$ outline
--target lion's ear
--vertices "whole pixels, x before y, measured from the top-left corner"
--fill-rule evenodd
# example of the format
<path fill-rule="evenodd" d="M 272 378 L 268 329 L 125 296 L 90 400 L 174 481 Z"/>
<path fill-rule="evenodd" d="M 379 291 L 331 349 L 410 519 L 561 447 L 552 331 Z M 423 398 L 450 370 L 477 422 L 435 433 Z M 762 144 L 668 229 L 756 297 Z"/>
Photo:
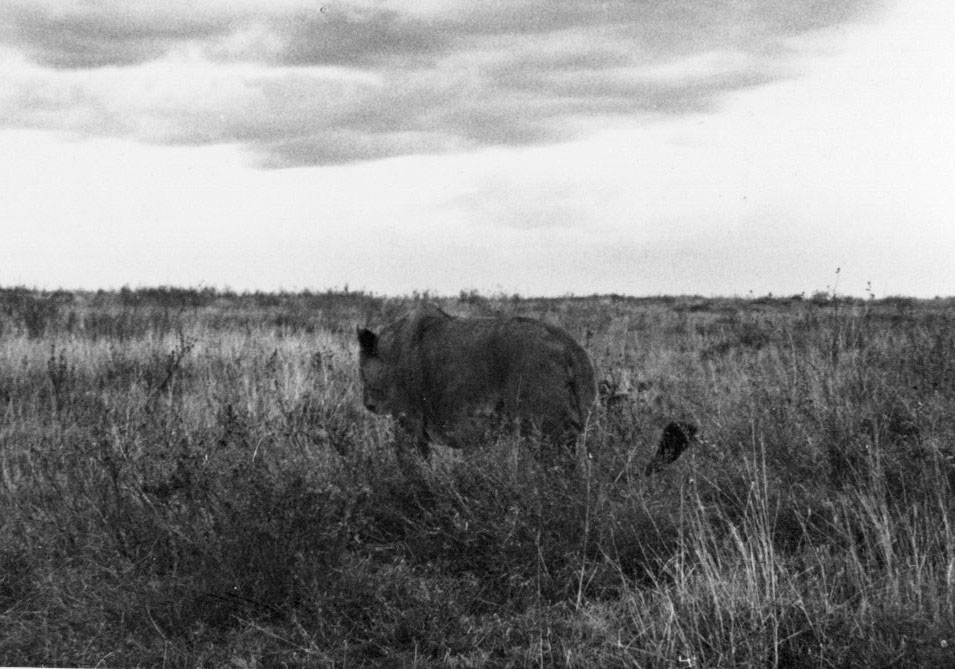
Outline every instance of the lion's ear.
<path fill-rule="evenodd" d="M 373 332 L 367 329 L 357 328 L 357 336 L 362 352 L 368 355 L 376 355 L 378 337 Z"/>

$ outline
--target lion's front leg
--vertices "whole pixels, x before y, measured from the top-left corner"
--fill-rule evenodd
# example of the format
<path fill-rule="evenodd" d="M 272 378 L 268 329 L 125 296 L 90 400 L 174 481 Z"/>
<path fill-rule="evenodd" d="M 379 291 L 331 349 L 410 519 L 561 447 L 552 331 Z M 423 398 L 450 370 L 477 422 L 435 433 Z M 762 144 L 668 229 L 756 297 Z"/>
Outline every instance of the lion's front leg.
<path fill-rule="evenodd" d="M 396 457 L 402 470 L 407 472 L 409 468 L 413 466 L 418 458 L 428 461 L 430 457 L 430 447 L 423 419 L 410 417 L 406 414 L 400 414 L 396 420 L 398 428 L 395 432 L 395 441 Z M 414 453 L 417 452 L 417 459 Z"/>

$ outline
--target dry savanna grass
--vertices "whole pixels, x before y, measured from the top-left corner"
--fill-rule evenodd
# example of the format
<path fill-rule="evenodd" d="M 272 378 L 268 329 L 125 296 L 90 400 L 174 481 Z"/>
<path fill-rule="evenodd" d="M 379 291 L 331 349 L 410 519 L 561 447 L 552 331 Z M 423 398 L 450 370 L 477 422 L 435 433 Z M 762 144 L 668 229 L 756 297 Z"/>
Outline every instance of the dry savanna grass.
<path fill-rule="evenodd" d="M 615 400 L 598 411 L 587 433 L 593 457 L 571 472 L 537 453 L 532 439 L 503 436 L 469 456 L 442 449 L 410 478 L 396 465 L 391 424 L 362 410 L 356 370 L 355 325 L 379 326 L 424 297 L 384 298 L 357 293 L 249 294 L 162 288 L 89 293 L 0 290 L 0 664 L 94 666 L 482 666 L 811 667 L 955 665 L 955 515 L 955 303 L 949 300 L 749 299 L 587 297 L 544 300 L 470 293 L 434 301 L 455 314 L 518 313 L 560 325 L 586 346 Z M 704 438 L 667 470 L 646 477 L 643 468 L 669 419 L 698 424 Z"/>

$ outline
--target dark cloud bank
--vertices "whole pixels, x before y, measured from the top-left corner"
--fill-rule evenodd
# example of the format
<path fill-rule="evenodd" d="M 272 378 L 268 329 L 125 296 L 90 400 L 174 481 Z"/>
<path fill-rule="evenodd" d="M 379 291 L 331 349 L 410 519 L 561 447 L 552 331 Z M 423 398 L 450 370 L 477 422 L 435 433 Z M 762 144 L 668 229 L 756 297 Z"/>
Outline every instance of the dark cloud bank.
<path fill-rule="evenodd" d="M 145 11 L 138 2 L 90 2 L 86 10 L 65 11 L 54 3 L 19 1 L 0 9 L 0 40 L 49 72 L 73 75 L 46 80 L 38 73 L 19 83 L 0 105 L 0 125 L 60 129 L 89 134 L 123 135 L 171 143 L 241 143 L 255 152 L 263 166 L 274 167 L 341 163 L 416 153 L 433 153 L 487 146 L 543 143 L 573 137 L 571 119 L 670 115 L 711 110 L 723 94 L 787 77 L 788 38 L 867 16 L 877 4 L 869 0 L 835 3 L 821 1 L 697 0 L 592 2 L 518 1 L 507 3 L 460 3 L 460 9 L 421 14 L 381 4 L 306 3 L 279 11 L 264 1 L 258 11 L 245 2 L 241 10 L 176 11 L 174 3 Z M 248 62 L 259 66 L 243 77 L 243 95 L 227 104 L 169 105 L 160 110 L 131 112 L 83 82 L 110 68 L 132 68 L 153 63 L 185 49 L 221 66 Z M 712 52 L 734 56 L 720 66 L 654 77 L 653 69 Z M 331 76 L 322 66 L 338 68 L 343 76 Z"/>

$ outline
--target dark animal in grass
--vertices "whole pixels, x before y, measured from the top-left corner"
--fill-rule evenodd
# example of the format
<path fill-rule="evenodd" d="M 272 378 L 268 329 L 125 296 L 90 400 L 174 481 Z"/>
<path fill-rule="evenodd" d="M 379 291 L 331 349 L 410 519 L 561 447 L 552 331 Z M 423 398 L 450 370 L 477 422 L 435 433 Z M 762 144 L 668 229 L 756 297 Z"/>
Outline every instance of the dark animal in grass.
<path fill-rule="evenodd" d="M 583 434 L 597 396 L 594 367 L 586 351 L 561 328 L 532 319 L 519 317 L 458 318 L 425 304 L 375 333 L 367 329 L 358 328 L 359 364 L 364 406 L 373 413 L 395 417 L 401 429 L 396 442 L 400 458 L 404 457 L 409 440 L 422 456 L 429 456 L 431 442 L 468 450 L 486 444 L 497 428 L 512 427 L 540 434 L 544 441 L 566 449 Z"/>
<path fill-rule="evenodd" d="M 484 442 L 492 429 L 505 423 L 538 432 L 545 440 L 566 446 L 583 432 L 596 397 L 595 373 L 588 355 L 565 331 L 542 322 L 522 317 L 480 318 L 455 318 L 434 307 L 424 305 L 384 328 L 378 335 L 364 328 L 357 331 L 360 348 L 359 366 L 365 407 L 374 413 L 393 415 L 423 455 L 429 452 L 428 444 L 434 442 L 457 448 L 473 448 Z"/>
<path fill-rule="evenodd" d="M 670 422 L 665 427 L 656 453 L 646 467 L 645 474 L 650 475 L 672 463 L 697 439 L 698 430 L 696 426 L 683 422 Z"/>

